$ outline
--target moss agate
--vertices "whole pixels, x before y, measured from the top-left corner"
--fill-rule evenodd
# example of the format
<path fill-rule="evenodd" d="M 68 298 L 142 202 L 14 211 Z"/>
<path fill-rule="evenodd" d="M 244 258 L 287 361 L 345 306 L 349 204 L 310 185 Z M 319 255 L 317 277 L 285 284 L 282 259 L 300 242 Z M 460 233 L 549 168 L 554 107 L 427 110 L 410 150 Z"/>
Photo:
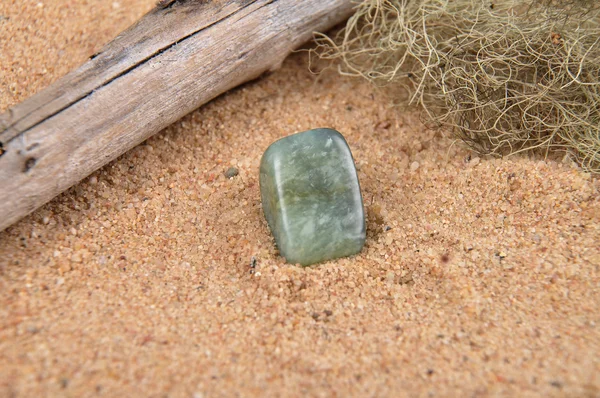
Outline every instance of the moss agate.
<path fill-rule="evenodd" d="M 262 204 L 266 220 L 274 236 L 281 255 L 290 263 L 296 263 L 305 266 L 333 259 L 352 255 L 361 251 L 366 237 L 365 218 L 361 193 L 355 166 L 350 149 L 343 136 L 335 130 L 322 128 L 298 133 L 278 140 L 267 149 L 262 158 L 260 168 L 260 187 Z"/>

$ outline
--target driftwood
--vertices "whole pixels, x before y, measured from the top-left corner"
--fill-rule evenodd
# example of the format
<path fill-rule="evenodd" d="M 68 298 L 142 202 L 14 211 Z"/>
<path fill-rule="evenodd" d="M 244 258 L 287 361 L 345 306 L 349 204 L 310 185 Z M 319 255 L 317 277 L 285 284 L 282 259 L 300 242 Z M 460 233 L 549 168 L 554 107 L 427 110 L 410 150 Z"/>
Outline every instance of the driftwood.
<path fill-rule="evenodd" d="M 136 24 L 120 35 L 86 63 L 45 90 L 0 115 L 0 231 L 50 200 L 96 170 L 180 118 L 224 92 L 279 66 L 290 52 L 311 38 L 312 32 L 327 30 L 347 18 L 352 12 L 351 0 L 207 0 L 163 0 Z"/>

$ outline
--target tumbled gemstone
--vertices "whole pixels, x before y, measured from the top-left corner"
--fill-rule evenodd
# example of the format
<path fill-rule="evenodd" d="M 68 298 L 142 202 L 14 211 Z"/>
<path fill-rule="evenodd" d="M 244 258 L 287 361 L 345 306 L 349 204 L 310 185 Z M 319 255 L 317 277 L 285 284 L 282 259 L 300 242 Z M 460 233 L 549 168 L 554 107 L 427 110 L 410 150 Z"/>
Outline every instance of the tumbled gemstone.
<path fill-rule="evenodd" d="M 266 219 L 275 239 L 278 249 L 287 262 L 300 264 L 304 266 L 358 253 L 364 245 L 366 234 L 364 211 L 358 178 L 350 149 L 343 136 L 333 129 L 320 128 L 298 133 L 281 139 L 269 146 L 262 158 L 260 168 L 260 187 L 262 204 Z"/>

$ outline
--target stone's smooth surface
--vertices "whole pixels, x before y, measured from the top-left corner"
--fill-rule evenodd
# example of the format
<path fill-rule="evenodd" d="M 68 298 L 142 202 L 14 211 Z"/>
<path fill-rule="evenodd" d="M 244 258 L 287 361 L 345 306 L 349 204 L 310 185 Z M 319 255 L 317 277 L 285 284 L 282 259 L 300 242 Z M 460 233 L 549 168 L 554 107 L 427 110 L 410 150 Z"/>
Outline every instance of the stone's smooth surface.
<path fill-rule="evenodd" d="M 363 247 L 366 236 L 365 217 L 359 183 L 352 155 L 347 143 L 340 133 L 331 129 L 314 129 L 289 136 L 275 142 L 267 149 L 262 158 L 260 169 L 260 186 L 263 211 L 281 254 L 290 263 L 298 263 L 304 266 L 358 253 Z"/>

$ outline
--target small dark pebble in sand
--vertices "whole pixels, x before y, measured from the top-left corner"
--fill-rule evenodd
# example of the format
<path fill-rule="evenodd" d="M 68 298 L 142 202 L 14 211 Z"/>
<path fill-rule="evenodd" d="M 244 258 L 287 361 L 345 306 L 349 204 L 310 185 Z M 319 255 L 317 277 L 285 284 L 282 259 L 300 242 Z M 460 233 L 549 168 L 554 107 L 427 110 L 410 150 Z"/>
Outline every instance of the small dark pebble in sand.
<path fill-rule="evenodd" d="M 559 388 L 559 389 L 562 388 L 562 383 L 558 381 L 552 381 L 550 384 L 552 387 Z"/>
<path fill-rule="evenodd" d="M 234 167 L 230 167 L 230 168 L 226 170 L 224 174 L 226 178 L 230 179 L 238 175 L 239 173 L 238 169 Z"/>

